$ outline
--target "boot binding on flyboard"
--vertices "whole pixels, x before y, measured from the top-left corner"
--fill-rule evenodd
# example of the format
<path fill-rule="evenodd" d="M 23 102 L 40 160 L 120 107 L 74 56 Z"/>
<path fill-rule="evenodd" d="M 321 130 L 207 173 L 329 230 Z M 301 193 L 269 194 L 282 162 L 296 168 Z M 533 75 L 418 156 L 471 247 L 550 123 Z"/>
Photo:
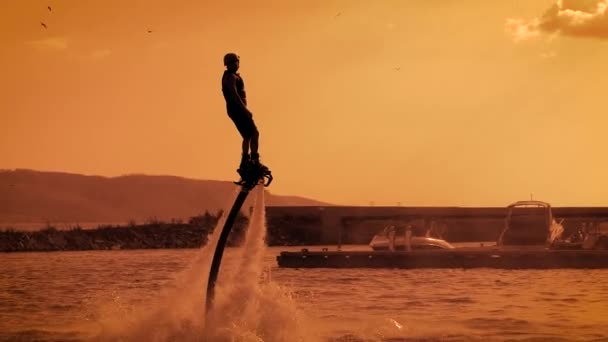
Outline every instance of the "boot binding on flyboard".
<path fill-rule="evenodd" d="M 259 184 L 263 184 L 265 187 L 269 186 L 273 179 L 271 172 L 268 167 L 264 165 L 258 160 L 248 160 L 250 161 L 243 162 L 237 170 L 241 178 L 239 181 L 235 181 L 234 183 L 240 186 L 242 186 L 248 189 L 254 189 L 252 188 Z"/>

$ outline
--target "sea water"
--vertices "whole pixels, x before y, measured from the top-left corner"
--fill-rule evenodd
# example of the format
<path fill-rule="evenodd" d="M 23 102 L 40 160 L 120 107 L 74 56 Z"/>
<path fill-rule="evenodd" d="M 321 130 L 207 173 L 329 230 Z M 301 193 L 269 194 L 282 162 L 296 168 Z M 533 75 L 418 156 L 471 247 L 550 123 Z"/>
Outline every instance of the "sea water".
<path fill-rule="evenodd" d="M 298 250 L 302 247 L 266 247 L 263 241 L 266 233 L 262 190 L 252 192 L 256 201 L 244 245 L 238 248 L 227 248 L 218 278 L 213 308 L 205 320 L 205 296 L 210 262 L 220 229 L 216 228 L 207 246 L 200 249 L 18 253 L 0 254 L 0 341 L 202 341 L 394 341 L 608 341 L 608 270 L 595 270 L 395 269 L 278 269 L 275 258 L 283 250 Z M 343 249 L 360 249 L 366 246 L 343 246 Z"/>

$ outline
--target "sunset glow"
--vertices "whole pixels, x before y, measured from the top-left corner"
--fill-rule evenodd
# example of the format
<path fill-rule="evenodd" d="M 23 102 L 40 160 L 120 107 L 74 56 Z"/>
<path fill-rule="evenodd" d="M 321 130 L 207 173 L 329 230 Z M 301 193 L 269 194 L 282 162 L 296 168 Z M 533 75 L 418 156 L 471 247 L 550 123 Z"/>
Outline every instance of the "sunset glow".
<path fill-rule="evenodd" d="M 276 176 L 271 193 L 304 196 L 336 204 L 357 205 L 501 206 L 531 196 L 559 206 L 606 206 L 608 197 L 608 160 L 604 156 L 608 118 L 604 108 L 608 77 L 608 1 L 559 1 L 345 1 L 179 1 L 66 1 L 15 0 L 1 4 L 0 18 L 0 169 L 24 168 L 110 176 L 137 173 L 174 175 L 199 179 L 235 180 L 240 154 L 240 136 L 227 116 L 221 90 L 222 56 L 232 50 L 239 54 L 250 107 L 260 132 L 260 155 Z"/>

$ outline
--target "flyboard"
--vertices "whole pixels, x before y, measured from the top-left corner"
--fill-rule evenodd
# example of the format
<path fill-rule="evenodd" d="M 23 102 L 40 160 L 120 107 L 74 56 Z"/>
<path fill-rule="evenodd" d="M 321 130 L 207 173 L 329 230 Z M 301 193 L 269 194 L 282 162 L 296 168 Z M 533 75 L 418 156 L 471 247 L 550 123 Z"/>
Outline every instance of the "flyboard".
<path fill-rule="evenodd" d="M 249 163 L 246 167 L 237 170 L 241 176 L 241 180 L 234 183 L 242 187 L 226 219 L 220 234 L 213 257 L 208 280 L 206 299 L 206 318 L 212 308 L 214 297 L 214 290 L 224 250 L 227 239 L 237 216 L 250 191 L 260 184 L 264 185 L 265 187 L 269 186 L 273 179 L 271 172 L 267 167 L 260 164 Z"/>

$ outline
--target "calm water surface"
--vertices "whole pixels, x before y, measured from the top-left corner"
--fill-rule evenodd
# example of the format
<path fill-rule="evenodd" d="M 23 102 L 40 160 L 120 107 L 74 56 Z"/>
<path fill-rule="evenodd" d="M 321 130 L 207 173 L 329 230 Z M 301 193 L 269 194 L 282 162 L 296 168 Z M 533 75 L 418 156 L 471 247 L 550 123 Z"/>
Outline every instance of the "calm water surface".
<path fill-rule="evenodd" d="M 608 270 L 505 270 L 483 269 L 463 270 L 333 269 L 281 269 L 276 266 L 275 256 L 284 248 L 269 248 L 264 251 L 263 263 L 258 268 L 257 282 L 267 287 L 257 292 L 256 308 L 249 312 L 226 297 L 222 306 L 231 336 L 224 340 L 243 341 L 435 341 L 503 341 L 510 340 L 541 341 L 608 341 Z M 206 280 L 205 269 L 196 267 L 210 262 L 208 256 L 198 250 L 140 250 L 136 251 L 104 251 L 0 254 L 0 341 L 142 340 L 142 333 L 131 335 L 136 328 L 149 333 L 155 329 L 166 329 L 168 333 L 153 335 L 155 340 L 200 340 L 203 300 L 202 293 Z M 240 276 L 243 272 L 239 265 L 245 260 L 241 249 L 228 249 L 218 283 Z M 266 330 L 253 337 L 235 329 L 245 321 L 239 315 L 256 319 L 255 330 Z M 142 313 L 157 312 L 154 319 L 142 318 Z M 271 287 L 276 291 L 259 294 Z"/>

